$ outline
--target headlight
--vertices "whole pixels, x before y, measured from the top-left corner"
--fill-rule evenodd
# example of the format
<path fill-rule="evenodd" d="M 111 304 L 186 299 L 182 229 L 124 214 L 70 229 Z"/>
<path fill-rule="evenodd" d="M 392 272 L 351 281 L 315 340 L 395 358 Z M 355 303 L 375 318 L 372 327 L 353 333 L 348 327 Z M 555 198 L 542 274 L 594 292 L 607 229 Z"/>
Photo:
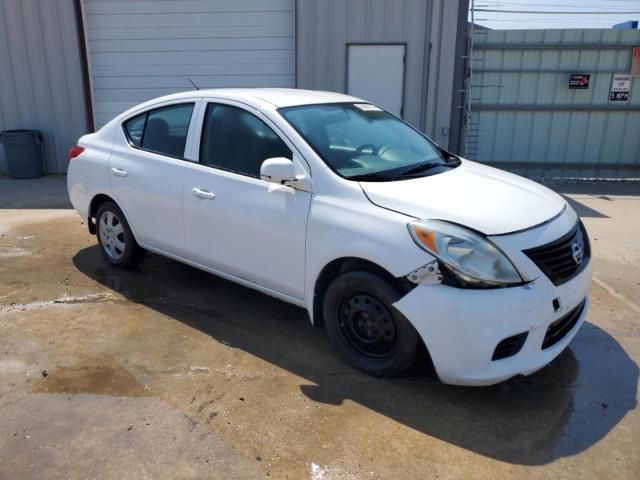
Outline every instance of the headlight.
<path fill-rule="evenodd" d="M 476 287 L 498 287 L 522 283 L 523 279 L 506 255 L 487 239 L 480 235 L 460 226 L 447 222 L 435 220 L 419 220 L 408 224 L 411 235 L 416 244 L 433 255 L 465 283 Z"/>

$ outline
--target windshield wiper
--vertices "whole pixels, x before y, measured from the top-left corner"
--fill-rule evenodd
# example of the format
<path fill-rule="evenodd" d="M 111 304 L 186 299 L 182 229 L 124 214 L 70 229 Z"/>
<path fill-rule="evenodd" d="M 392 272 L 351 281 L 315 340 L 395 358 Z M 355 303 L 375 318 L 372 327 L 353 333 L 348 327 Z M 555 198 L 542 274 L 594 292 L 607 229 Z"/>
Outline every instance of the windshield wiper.
<path fill-rule="evenodd" d="M 426 162 L 421 164 L 404 171 L 399 174 L 401 176 L 409 176 L 424 172 L 437 167 L 446 167 L 451 168 L 454 166 L 448 163 L 436 162 Z"/>
<path fill-rule="evenodd" d="M 454 168 L 460 164 L 459 160 L 452 158 L 450 162 L 425 162 L 416 166 L 413 166 L 404 171 L 397 173 L 397 169 L 391 169 L 380 172 L 374 172 L 346 177 L 351 180 L 360 181 L 391 181 L 414 176 L 418 176 L 418 174 L 437 167 Z"/>
<path fill-rule="evenodd" d="M 377 173 L 366 173 L 368 174 L 363 174 L 346 177 L 347 179 L 357 181 L 374 181 L 372 182 L 381 181 L 391 181 L 398 178 L 397 176 L 385 175 Z"/>

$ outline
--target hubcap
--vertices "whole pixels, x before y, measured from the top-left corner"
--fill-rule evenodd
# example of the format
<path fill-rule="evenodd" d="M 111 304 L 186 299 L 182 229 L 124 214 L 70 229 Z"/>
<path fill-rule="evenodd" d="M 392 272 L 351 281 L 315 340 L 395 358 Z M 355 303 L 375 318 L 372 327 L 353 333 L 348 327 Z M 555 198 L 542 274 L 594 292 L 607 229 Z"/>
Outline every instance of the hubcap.
<path fill-rule="evenodd" d="M 113 212 L 107 211 L 100 217 L 99 224 L 99 233 L 102 247 L 107 255 L 114 260 L 119 260 L 125 254 L 125 246 L 124 229 L 118 217 Z"/>
<path fill-rule="evenodd" d="M 344 299 L 339 308 L 340 312 L 340 326 L 345 338 L 358 353 L 371 359 L 379 359 L 393 352 L 397 342 L 397 335 L 396 326 L 393 318 L 386 306 L 372 295 L 362 293 L 349 296 Z"/>

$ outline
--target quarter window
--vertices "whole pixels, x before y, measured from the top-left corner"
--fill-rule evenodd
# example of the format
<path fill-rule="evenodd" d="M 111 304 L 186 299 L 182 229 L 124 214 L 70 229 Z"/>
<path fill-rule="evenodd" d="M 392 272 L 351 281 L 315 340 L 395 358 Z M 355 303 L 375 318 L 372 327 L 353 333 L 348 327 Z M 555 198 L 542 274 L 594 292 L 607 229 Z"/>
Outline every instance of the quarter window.
<path fill-rule="evenodd" d="M 128 138 L 132 145 L 152 152 L 175 157 L 183 158 L 189 126 L 194 106 L 193 102 L 189 103 L 159 108 L 139 115 L 127 121 L 124 126 Z"/>
<path fill-rule="evenodd" d="M 202 135 L 200 154 L 200 163 L 249 176 L 259 178 L 261 165 L 267 158 L 282 157 L 292 159 L 292 152 L 276 133 L 260 119 L 244 110 L 233 106 L 218 104 L 209 104 L 205 116 Z"/>
<path fill-rule="evenodd" d="M 125 130 L 128 138 L 131 144 L 137 147 L 141 146 L 143 132 L 147 116 L 146 111 L 145 113 L 137 116 L 127 121 L 124 125 Z"/>

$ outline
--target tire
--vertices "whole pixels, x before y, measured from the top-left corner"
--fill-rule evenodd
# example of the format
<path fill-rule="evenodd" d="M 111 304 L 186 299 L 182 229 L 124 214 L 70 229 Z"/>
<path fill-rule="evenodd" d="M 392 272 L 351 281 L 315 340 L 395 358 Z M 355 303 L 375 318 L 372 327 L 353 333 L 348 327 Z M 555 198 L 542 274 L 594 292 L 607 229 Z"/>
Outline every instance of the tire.
<path fill-rule="evenodd" d="M 104 258 L 110 264 L 125 269 L 133 267 L 143 260 L 146 252 L 136 242 L 129 225 L 124 215 L 118 206 L 112 202 L 108 201 L 101 204 L 98 209 L 96 216 L 96 235 Z"/>
<path fill-rule="evenodd" d="M 340 275 L 331 283 L 325 293 L 323 301 L 323 313 L 324 325 L 332 345 L 349 365 L 368 374 L 381 377 L 391 377 L 400 375 L 411 367 L 420 345 L 418 333 L 411 324 L 393 305 L 401 296 L 388 282 L 376 275 L 365 271 L 351 271 Z"/>

